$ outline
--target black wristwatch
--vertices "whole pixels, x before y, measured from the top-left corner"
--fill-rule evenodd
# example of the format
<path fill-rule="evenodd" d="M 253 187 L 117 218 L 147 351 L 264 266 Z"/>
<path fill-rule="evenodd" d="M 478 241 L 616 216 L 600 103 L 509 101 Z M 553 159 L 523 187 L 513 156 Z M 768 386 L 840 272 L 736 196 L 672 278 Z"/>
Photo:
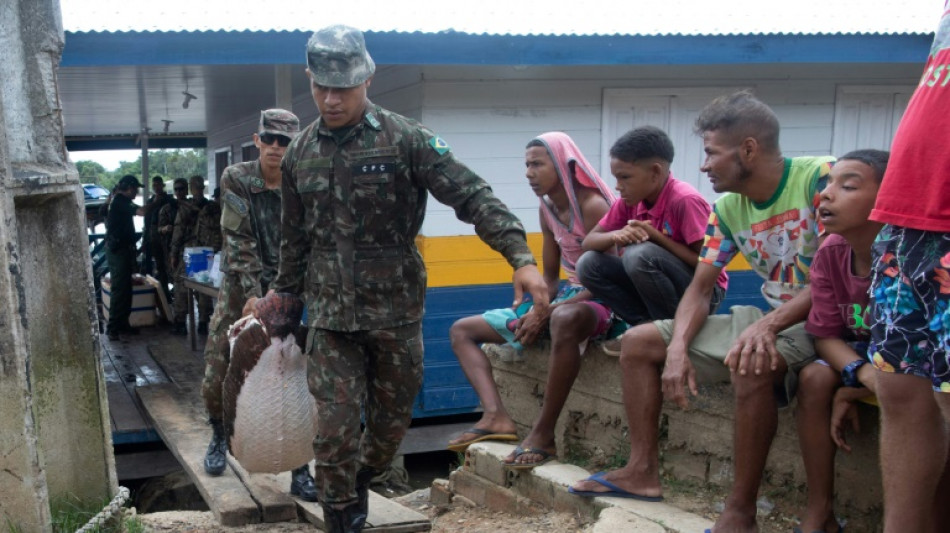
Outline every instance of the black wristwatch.
<path fill-rule="evenodd" d="M 864 359 L 857 359 L 846 365 L 841 372 L 841 377 L 845 386 L 855 388 L 861 388 L 863 385 L 858 378 L 858 369 L 868 361 Z"/>

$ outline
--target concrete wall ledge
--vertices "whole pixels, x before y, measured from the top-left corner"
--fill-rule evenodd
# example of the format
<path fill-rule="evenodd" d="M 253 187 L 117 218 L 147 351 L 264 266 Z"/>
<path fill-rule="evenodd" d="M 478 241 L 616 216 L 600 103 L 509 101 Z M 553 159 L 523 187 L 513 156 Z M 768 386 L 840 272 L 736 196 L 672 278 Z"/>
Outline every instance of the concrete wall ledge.
<path fill-rule="evenodd" d="M 468 448 L 464 465 L 450 475 L 449 492 L 491 509 L 512 514 L 535 514 L 537 505 L 544 508 L 590 517 L 593 527 L 587 531 L 596 532 L 631 531 L 649 533 L 675 532 L 692 533 L 710 528 L 713 524 L 709 520 L 665 503 L 653 503 L 617 498 L 586 498 L 573 495 L 566 490 L 569 485 L 590 475 L 584 468 L 554 461 L 528 471 L 504 471 L 503 460 L 515 447 L 509 444 L 482 442 Z M 498 476 L 499 472 L 505 472 L 505 476 Z"/>
<path fill-rule="evenodd" d="M 621 377 L 618 358 L 605 354 L 598 344 L 589 346 L 583 358 L 580 372 L 556 427 L 558 454 L 561 459 L 583 464 L 592 470 L 624 462 L 629 452 L 629 430 L 621 402 Z M 701 386 L 699 396 L 691 400 L 691 409 L 684 411 L 672 405 L 665 405 L 661 418 L 661 465 L 664 475 L 692 483 L 730 487 L 732 482 L 733 396 L 729 384 Z M 873 523 L 881 519 L 882 491 L 878 457 L 879 425 L 877 407 L 862 404 L 859 409 L 861 432 L 847 436 L 853 450 L 851 454 L 839 453 L 836 462 L 836 512 L 851 519 Z M 519 426 L 519 435 L 525 436 L 540 410 L 549 361 L 549 347 L 546 342 L 525 350 L 519 362 L 506 362 L 492 358 L 493 372 L 506 408 Z M 781 499 L 803 510 L 806 481 L 795 425 L 794 404 L 779 412 L 779 428 L 771 449 L 760 494 L 772 500 Z M 501 474 L 487 467 L 478 474 L 498 484 Z M 543 475 L 545 469 L 538 469 L 538 475 Z"/>

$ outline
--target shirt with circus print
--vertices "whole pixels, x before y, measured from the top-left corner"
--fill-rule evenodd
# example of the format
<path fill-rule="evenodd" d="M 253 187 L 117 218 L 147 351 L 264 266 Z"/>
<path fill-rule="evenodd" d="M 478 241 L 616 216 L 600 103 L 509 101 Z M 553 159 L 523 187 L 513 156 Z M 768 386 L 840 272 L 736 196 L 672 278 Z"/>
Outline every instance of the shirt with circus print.
<path fill-rule="evenodd" d="M 819 245 L 819 235 L 822 230 L 816 216 L 820 191 L 824 186 L 834 160 L 832 156 L 786 158 L 783 176 L 772 198 L 763 203 L 757 203 L 742 195 L 733 193 L 726 194 L 715 203 L 708 224 L 700 261 L 722 268 L 737 254 L 741 253 L 753 270 L 765 279 L 761 292 L 773 309 L 791 299 L 808 285 L 810 265 Z"/>

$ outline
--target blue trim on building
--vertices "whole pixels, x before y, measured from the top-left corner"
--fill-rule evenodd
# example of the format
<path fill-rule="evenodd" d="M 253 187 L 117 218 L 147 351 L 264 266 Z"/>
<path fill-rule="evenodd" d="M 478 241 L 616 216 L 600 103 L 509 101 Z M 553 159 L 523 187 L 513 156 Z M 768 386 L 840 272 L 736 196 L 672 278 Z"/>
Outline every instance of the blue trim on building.
<path fill-rule="evenodd" d="M 511 284 L 492 284 L 454 287 L 431 288 L 427 290 L 425 312 L 423 321 L 424 357 L 424 379 L 422 389 L 415 400 L 413 418 L 422 418 L 477 411 L 479 405 L 478 397 L 468 382 L 451 348 L 449 329 L 458 318 L 480 314 L 486 310 L 502 306 L 510 300 L 513 291 Z M 730 282 L 726 297 L 717 312 L 728 313 L 732 305 L 751 305 L 767 311 L 768 305 L 761 294 L 762 278 L 750 270 L 730 272 Z"/>
<path fill-rule="evenodd" d="M 120 432 L 114 431 L 112 433 L 113 446 L 129 444 L 136 444 L 158 442 L 162 442 L 161 438 L 154 429 L 148 429 L 146 430 L 140 430 Z"/>
<path fill-rule="evenodd" d="M 366 32 L 367 46 L 378 64 L 541 65 L 657 65 L 776 63 L 920 63 L 928 56 L 933 34 L 794 35 L 782 34 L 758 35 L 566 36 L 478 35 L 455 32 L 428 33 Z M 231 64 L 303 64 L 308 32 L 267 31 L 263 32 L 208 31 L 204 32 L 66 32 L 62 66 Z"/>

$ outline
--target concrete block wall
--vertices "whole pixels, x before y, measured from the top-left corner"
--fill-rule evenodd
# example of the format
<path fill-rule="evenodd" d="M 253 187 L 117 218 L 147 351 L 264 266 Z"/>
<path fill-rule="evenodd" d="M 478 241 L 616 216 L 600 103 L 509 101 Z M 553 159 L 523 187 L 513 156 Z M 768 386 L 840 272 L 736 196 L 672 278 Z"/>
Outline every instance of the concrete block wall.
<path fill-rule="evenodd" d="M 579 375 L 556 427 L 558 453 L 562 461 L 570 461 L 572 457 L 588 457 L 592 469 L 621 457 L 625 462 L 629 449 L 628 438 L 629 430 L 621 402 L 621 376 L 618 358 L 604 354 L 595 344 L 584 355 Z M 691 399 L 691 408 L 687 411 L 665 404 L 661 417 L 661 465 L 667 475 L 689 482 L 731 487 L 733 472 L 733 397 L 729 384 L 700 386 L 700 396 Z M 848 437 L 854 451 L 850 454 L 839 453 L 836 463 L 837 510 L 840 514 L 873 524 L 881 515 L 882 487 L 877 453 L 879 430 L 877 407 L 861 404 L 860 409 L 861 433 Z M 494 375 L 506 407 L 519 426 L 519 435 L 525 435 L 540 411 L 549 360 L 548 345 L 544 343 L 526 350 L 522 362 L 504 362 L 492 360 Z M 794 404 L 780 411 L 778 431 L 770 452 L 761 494 L 771 499 L 781 498 L 803 509 L 806 483 L 795 423 Z"/>

